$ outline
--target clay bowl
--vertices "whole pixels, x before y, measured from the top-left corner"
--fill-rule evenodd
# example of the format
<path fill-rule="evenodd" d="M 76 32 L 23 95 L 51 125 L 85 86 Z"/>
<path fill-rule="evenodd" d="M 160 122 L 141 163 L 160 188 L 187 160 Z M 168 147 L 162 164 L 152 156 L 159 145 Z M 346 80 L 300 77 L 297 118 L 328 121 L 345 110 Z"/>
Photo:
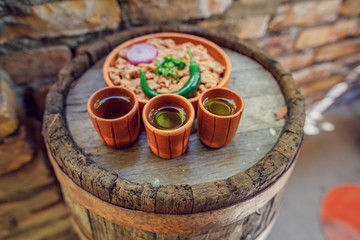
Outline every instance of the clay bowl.
<path fill-rule="evenodd" d="M 187 99 L 182 96 L 177 95 L 173 94 L 161 94 L 149 100 L 147 104 L 145 105 L 142 113 L 142 117 L 144 124 L 150 148 L 154 154 L 162 158 L 169 159 L 175 158 L 181 155 L 186 151 L 188 144 L 192 126 L 195 116 L 195 111 L 191 103 Z M 149 115 L 151 111 L 165 106 L 169 106 L 181 108 L 183 109 L 186 115 L 186 119 L 183 124 L 179 128 L 172 130 L 166 130 L 157 128 L 153 126 L 149 118 Z"/>
<path fill-rule="evenodd" d="M 172 39 L 174 40 L 176 44 L 181 44 L 187 42 L 191 42 L 196 45 L 201 44 L 206 48 L 211 56 L 225 67 L 222 79 L 216 87 L 227 87 L 228 83 L 230 79 L 231 68 L 231 64 L 229 59 L 226 54 L 222 49 L 222 48 L 213 42 L 201 37 L 193 35 L 181 33 L 165 32 L 157 33 L 144 35 L 127 41 L 121 44 L 112 50 L 108 55 L 103 66 L 103 74 L 104 80 L 107 86 L 114 86 L 108 74 L 108 68 L 114 65 L 118 51 L 122 48 L 128 48 L 135 44 L 141 43 L 146 41 L 151 38 Z M 188 99 L 194 107 L 194 109 L 197 109 L 197 104 L 199 96 Z M 147 100 L 138 98 L 140 106 L 140 109 L 143 109 L 144 105 L 149 101 Z"/>

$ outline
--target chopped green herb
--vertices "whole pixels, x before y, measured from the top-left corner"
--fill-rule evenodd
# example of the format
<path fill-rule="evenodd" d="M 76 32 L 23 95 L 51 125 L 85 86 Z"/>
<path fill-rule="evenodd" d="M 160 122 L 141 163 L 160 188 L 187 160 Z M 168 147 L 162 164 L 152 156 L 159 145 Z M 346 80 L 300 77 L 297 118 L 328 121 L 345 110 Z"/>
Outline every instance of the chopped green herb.
<path fill-rule="evenodd" d="M 173 80 L 175 80 L 179 81 L 180 79 L 179 75 L 176 73 L 174 68 L 179 69 L 177 70 L 183 69 L 186 65 L 185 59 L 183 58 L 175 59 L 172 57 L 166 56 L 163 61 L 157 61 L 156 63 L 157 67 L 154 71 L 154 72 L 157 76 L 160 75 L 161 75 L 165 77 L 169 76 L 172 77 Z"/>
<path fill-rule="evenodd" d="M 178 59 L 174 59 L 174 63 L 177 68 L 178 70 L 179 68 L 179 70 L 184 68 L 186 65 L 185 59 L 184 58 L 180 58 Z"/>

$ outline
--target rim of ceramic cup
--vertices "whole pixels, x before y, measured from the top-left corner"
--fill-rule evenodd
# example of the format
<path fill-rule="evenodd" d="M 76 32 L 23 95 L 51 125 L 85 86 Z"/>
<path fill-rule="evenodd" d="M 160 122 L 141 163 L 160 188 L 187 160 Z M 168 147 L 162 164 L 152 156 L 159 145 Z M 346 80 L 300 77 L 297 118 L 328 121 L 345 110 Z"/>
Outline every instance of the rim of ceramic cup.
<path fill-rule="evenodd" d="M 139 108 L 139 102 L 137 97 L 134 92 L 126 88 L 118 86 L 114 86 L 110 87 L 105 87 L 98 90 L 91 95 L 88 100 L 87 105 L 87 109 L 88 113 L 92 116 L 90 117 L 100 119 L 103 121 L 110 122 L 117 120 L 123 119 L 136 112 L 137 108 Z M 122 116 L 117 118 L 109 119 L 100 117 L 93 112 L 93 106 L 91 106 L 93 101 L 96 97 L 98 95 L 102 92 L 106 91 L 110 91 L 113 90 L 122 90 L 128 94 L 134 100 L 134 104 L 133 104 L 131 109 L 129 112 Z M 107 95 L 110 96 L 116 96 L 114 95 Z"/>
<path fill-rule="evenodd" d="M 234 116 L 238 115 L 242 113 L 244 109 L 244 102 L 242 97 L 235 91 L 225 87 L 214 87 L 216 88 L 212 88 L 205 91 L 200 95 L 198 102 L 198 107 L 199 107 L 205 112 L 210 115 L 214 117 L 226 119 L 226 118 L 230 118 Z M 239 99 L 241 103 L 240 107 L 236 106 L 236 110 L 234 114 L 223 116 L 214 114 L 209 111 L 204 107 L 203 102 L 205 100 L 204 97 L 207 93 L 208 94 L 213 91 L 222 91 L 229 92 L 235 95 Z M 227 97 L 225 96 L 220 95 L 216 97 Z"/>
<path fill-rule="evenodd" d="M 144 125 L 151 130 L 160 133 L 171 133 L 171 135 L 175 135 L 178 133 L 182 132 L 184 128 L 191 127 L 192 123 L 195 118 L 195 111 L 193 107 L 193 106 L 189 100 L 182 96 L 174 94 L 161 94 L 150 99 L 145 105 L 142 114 Z M 151 124 L 149 120 L 149 116 L 148 116 L 151 110 L 149 112 L 148 110 L 151 106 L 153 102 L 158 100 L 160 98 L 172 98 L 178 100 L 187 105 L 187 106 L 190 110 L 190 115 L 186 117 L 185 123 L 181 126 L 178 128 L 171 130 L 161 129 L 157 128 Z M 178 102 L 174 101 L 177 105 L 181 106 L 182 104 Z M 159 101 L 162 103 L 166 103 L 166 101 L 162 102 L 163 101 Z M 161 105 L 162 104 L 158 104 L 154 106 L 156 108 L 157 105 Z M 148 112 L 148 114 L 145 113 Z"/>

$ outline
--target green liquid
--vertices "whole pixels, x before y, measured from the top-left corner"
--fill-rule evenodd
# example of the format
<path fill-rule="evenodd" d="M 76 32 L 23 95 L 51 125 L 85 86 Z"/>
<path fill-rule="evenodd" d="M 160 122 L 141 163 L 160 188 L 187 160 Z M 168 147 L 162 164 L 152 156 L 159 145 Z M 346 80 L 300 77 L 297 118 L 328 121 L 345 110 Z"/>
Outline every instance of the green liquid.
<path fill-rule="evenodd" d="M 206 98 L 203 103 L 203 106 L 210 112 L 216 115 L 222 116 L 226 116 L 234 114 L 236 110 L 236 105 L 234 101 L 226 98 L 212 98 L 210 99 Z"/>
<path fill-rule="evenodd" d="M 182 126 L 186 119 L 186 115 L 185 111 L 181 108 L 179 108 L 171 106 L 166 106 L 156 109 L 157 110 L 154 109 L 150 112 L 149 117 L 151 123 L 157 128 L 164 130 L 173 130 L 178 128 Z"/>
<path fill-rule="evenodd" d="M 132 106 L 132 104 L 130 98 L 126 96 L 113 96 L 97 100 L 94 105 L 95 114 L 99 117 L 107 119 L 113 119 L 121 117 L 125 115 L 131 110 Z"/>

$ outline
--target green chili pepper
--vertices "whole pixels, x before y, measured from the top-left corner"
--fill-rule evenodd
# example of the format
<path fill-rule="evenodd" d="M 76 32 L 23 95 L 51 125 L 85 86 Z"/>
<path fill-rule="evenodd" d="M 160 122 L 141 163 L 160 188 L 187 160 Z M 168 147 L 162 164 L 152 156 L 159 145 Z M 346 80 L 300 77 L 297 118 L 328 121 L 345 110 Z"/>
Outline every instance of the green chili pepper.
<path fill-rule="evenodd" d="M 150 88 L 147 84 L 145 74 L 141 69 L 139 69 L 140 75 L 140 79 L 141 79 L 140 83 L 143 91 L 145 95 L 149 98 L 151 98 L 160 94 L 160 93 Z"/>
<path fill-rule="evenodd" d="M 200 68 L 199 64 L 195 61 L 189 49 L 190 48 L 187 48 L 190 58 L 189 74 L 189 79 L 183 87 L 179 90 L 171 93 L 176 94 L 189 98 L 193 97 L 197 90 L 200 84 L 201 80 Z M 151 98 L 160 94 L 162 94 L 156 91 L 151 89 L 147 84 L 146 79 L 144 72 L 140 69 L 139 72 L 140 72 L 141 86 L 145 95 L 149 98 Z"/>

